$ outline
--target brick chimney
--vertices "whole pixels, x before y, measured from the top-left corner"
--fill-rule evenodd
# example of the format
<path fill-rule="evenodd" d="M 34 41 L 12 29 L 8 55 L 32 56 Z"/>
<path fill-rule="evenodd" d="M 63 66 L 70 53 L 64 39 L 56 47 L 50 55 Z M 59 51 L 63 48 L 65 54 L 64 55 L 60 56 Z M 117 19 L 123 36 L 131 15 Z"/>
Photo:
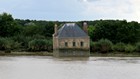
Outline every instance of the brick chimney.
<path fill-rule="evenodd" d="M 83 29 L 86 34 L 88 34 L 88 26 L 87 22 L 83 22 Z"/>
<path fill-rule="evenodd" d="M 54 29 L 54 33 L 55 31 L 54 35 L 57 35 L 58 31 L 58 26 L 55 22 Z"/>

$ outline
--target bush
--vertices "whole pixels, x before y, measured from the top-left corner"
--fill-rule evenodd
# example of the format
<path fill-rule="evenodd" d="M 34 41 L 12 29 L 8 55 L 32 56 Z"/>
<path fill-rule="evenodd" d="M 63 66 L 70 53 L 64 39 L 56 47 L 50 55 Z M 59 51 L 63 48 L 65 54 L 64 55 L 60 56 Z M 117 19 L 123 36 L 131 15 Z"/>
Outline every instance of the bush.
<path fill-rule="evenodd" d="M 110 40 L 106 39 L 102 39 L 98 41 L 100 52 L 105 53 L 110 52 L 108 51 L 112 50 L 112 46 L 113 44 Z"/>
<path fill-rule="evenodd" d="M 5 50 L 5 42 L 6 42 L 4 38 L 0 38 L 0 50 Z"/>
<path fill-rule="evenodd" d="M 28 45 L 29 49 L 29 50 L 34 51 L 42 51 L 40 50 L 45 49 L 46 42 L 44 40 L 40 39 L 37 39 L 30 41 Z"/>
<path fill-rule="evenodd" d="M 0 50 L 4 50 L 9 52 L 13 49 L 14 45 L 14 41 L 12 39 L 8 38 L 0 38 Z"/>
<path fill-rule="evenodd" d="M 11 46 L 13 42 L 11 39 L 7 38 L 1 38 L 0 41 L 0 49 L 3 50 L 7 49 L 11 49 L 12 46 Z"/>
<path fill-rule="evenodd" d="M 124 52 L 125 50 L 125 44 L 120 42 L 120 43 L 115 44 L 113 47 L 113 51 Z"/>
<path fill-rule="evenodd" d="M 90 51 L 95 52 L 99 51 L 99 43 L 97 42 L 92 42 L 91 40 L 90 45 Z"/>
<path fill-rule="evenodd" d="M 17 42 L 14 42 L 12 46 L 12 50 L 19 50 L 22 46 L 21 47 L 21 43 Z"/>
<path fill-rule="evenodd" d="M 15 41 L 15 42 L 20 44 L 20 47 L 27 49 L 28 47 L 28 42 L 32 40 L 32 37 L 27 37 L 22 35 L 18 35 L 11 38 Z"/>
<path fill-rule="evenodd" d="M 140 52 L 140 43 L 139 41 L 136 45 L 136 51 L 139 52 Z"/>
<path fill-rule="evenodd" d="M 5 45 L 5 49 L 7 50 L 11 50 L 13 46 L 14 42 L 14 41 L 9 38 L 6 38 Z"/>
<path fill-rule="evenodd" d="M 125 52 L 127 53 L 131 53 L 135 51 L 135 47 L 129 44 L 128 43 L 125 47 Z"/>
<path fill-rule="evenodd" d="M 28 45 L 29 50 L 32 51 L 47 51 L 45 50 L 49 51 L 52 50 L 52 41 L 43 39 L 35 39 L 31 41 L 30 41 Z"/>

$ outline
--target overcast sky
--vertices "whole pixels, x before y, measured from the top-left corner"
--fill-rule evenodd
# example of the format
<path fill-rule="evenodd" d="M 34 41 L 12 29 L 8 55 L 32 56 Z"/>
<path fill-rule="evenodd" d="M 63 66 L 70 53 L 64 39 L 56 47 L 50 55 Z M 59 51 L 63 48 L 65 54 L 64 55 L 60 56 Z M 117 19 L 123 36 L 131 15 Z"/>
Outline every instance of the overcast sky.
<path fill-rule="evenodd" d="M 0 13 L 5 12 L 12 14 L 14 18 L 23 19 L 27 19 L 46 20 L 50 20 L 57 21 L 55 20 L 62 21 L 73 21 L 90 20 L 109 19 L 118 19 L 122 20 L 125 19 L 129 21 L 136 21 L 140 22 L 140 0 L 0 0 Z"/>

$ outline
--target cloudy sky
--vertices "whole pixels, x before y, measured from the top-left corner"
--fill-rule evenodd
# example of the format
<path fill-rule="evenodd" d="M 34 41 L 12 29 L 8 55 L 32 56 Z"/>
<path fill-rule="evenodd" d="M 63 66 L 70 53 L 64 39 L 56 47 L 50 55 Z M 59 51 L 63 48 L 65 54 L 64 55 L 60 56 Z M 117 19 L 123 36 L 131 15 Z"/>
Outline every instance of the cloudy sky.
<path fill-rule="evenodd" d="M 55 20 L 64 21 L 73 21 L 90 20 L 109 19 L 119 19 L 121 20 L 125 19 L 129 21 L 136 21 L 140 22 L 140 0 L 0 0 L 0 13 L 5 12 L 12 14 L 14 18 L 24 19 L 28 19 L 45 20 L 50 20 L 57 21 Z"/>

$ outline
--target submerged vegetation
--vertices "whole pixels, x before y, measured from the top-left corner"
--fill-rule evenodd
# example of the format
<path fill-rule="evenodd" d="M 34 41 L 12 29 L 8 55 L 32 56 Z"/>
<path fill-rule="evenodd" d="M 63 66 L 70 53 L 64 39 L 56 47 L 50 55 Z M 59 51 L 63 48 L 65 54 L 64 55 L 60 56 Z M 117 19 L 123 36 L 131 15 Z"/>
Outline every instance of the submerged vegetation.
<path fill-rule="evenodd" d="M 14 19 L 11 14 L 6 13 L 2 13 L 1 15 L 0 13 L 0 51 L 7 51 L 5 52 L 14 51 L 32 51 L 36 52 L 41 51 L 45 51 L 52 52 L 52 35 L 54 32 L 54 25 L 56 22 L 54 21 L 33 20 L 25 19 L 27 20 L 18 19 Z M 91 39 L 90 45 L 91 47 L 91 52 L 94 53 L 98 52 L 99 53 L 109 53 L 114 52 L 131 53 L 135 52 L 139 53 L 140 51 L 140 23 L 133 21 L 132 22 L 128 22 L 125 20 L 97 20 L 93 21 L 85 21 L 88 23 L 89 27 L 88 26 L 89 35 Z M 80 21 L 75 23 L 79 24 L 78 25 L 82 26 L 83 21 Z M 58 25 L 65 23 L 66 22 L 57 22 Z"/>

